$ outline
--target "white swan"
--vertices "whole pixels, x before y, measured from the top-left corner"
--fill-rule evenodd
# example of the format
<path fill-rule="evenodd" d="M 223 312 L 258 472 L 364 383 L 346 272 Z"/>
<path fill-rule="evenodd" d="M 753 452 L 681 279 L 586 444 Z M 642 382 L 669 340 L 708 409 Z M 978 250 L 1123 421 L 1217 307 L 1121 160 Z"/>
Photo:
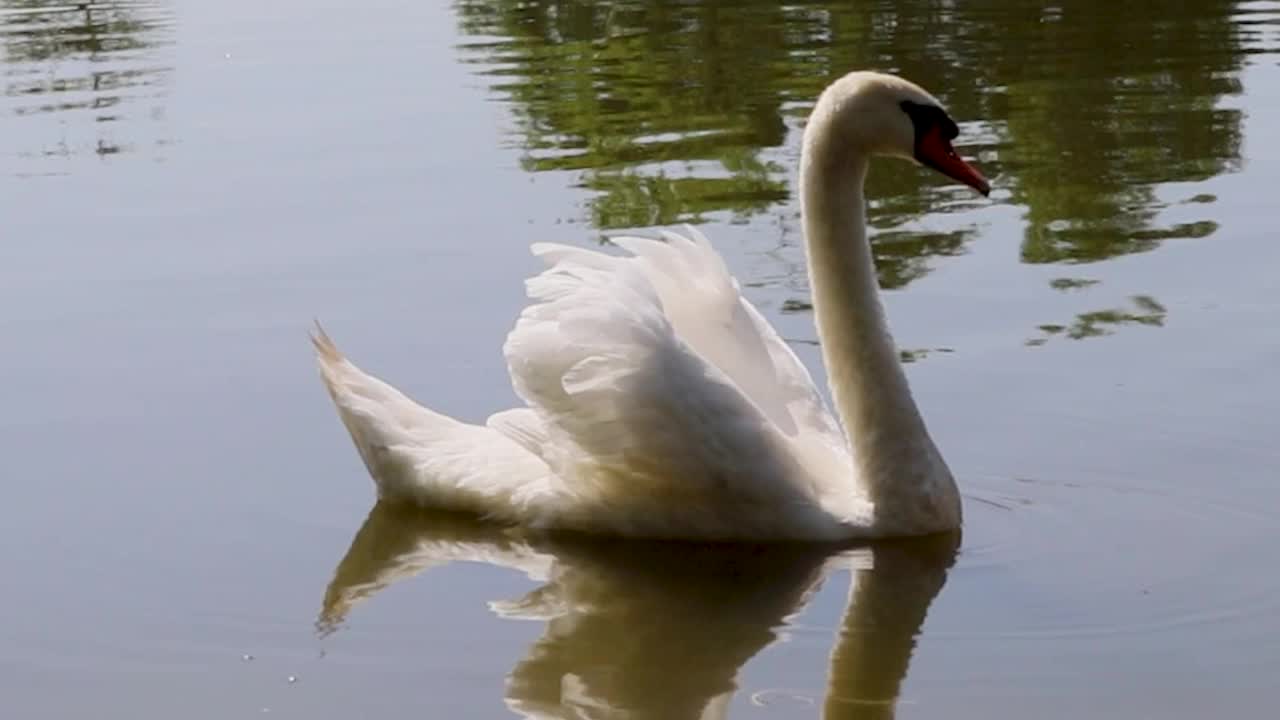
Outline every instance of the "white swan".
<path fill-rule="evenodd" d="M 958 129 L 937 100 L 908 80 L 859 71 L 835 81 L 819 98 L 804 133 L 800 177 L 804 233 L 817 329 L 844 433 L 795 355 L 741 292 L 717 253 L 700 233 L 664 234 L 666 241 L 615 238 L 631 256 L 619 257 L 573 247 L 538 243 L 532 250 L 551 267 L 527 283 L 531 300 L 503 346 L 513 385 L 528 407 L 496 413 L 482 426 L 465 424 L 422 407 L 346 360 L 322 330 L 314 337 L 322 377 L 383 499 L 481 514 L 497 521 L 539 528 L 667 538 L 831 541 L 947 531 L 961 526 L 961 504 L 957 488 L 917 409 L 883 316 L 872 254 L 865 235 L 863 183 L 871 155 L 911 158 L 987 194 L 988 182 L 951 149 Z"/>

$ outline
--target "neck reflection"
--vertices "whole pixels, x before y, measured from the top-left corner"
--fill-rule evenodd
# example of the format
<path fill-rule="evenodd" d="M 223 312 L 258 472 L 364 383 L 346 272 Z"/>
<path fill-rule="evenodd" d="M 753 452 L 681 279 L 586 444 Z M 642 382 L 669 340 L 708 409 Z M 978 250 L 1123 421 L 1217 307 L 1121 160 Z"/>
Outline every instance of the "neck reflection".
<path fill-rule="evenodd" d="M 777 639 L 778 628 L 801 609 L 829 574 L 846 567 L 853 572 L 849 600 L 830 660 L 824 718 L 891 718 L 914 645 L 932 600 L 942 588 L 958 544 L 958 535 L 856 548 L 772 545 L 695 545 L 520 534 L 465 517 L 380 505 L 374 507 L 339 564 L 327 589 L 317 627 L 321 634 L 336 632 L 354 606 L 388 586 L 435 566 L 457 561 L 483 562 L 520 571 L 542 584 L 521 598 L 489 603 L 499 616 L 545 621 L 545 631 L 507 676 L 506 703 L 517 714 L 532 718 L 623 718 L 704 719 L 728 717 L 738 672 L 748 660 Z"/>

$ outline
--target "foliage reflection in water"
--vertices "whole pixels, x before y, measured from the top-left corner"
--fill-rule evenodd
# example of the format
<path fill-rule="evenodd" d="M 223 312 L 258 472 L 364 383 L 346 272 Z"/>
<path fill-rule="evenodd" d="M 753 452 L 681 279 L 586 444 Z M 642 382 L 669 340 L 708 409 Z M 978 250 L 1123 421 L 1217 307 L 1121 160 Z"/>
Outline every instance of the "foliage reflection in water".
<path fill-rule="evenodd" d="M 337 631 L 357 604 L 392 584 L 413 577 L 430 568 L 458 561 L 482 562 L 522 572 L 543 585 L 519 598 L 488 603 L 499 617 L 546 622 L 545 631 L 507 676 L 506 701 L 510 708 L 528 717 L 724 718 L 737 689 L 736 677 L 743 664 L 778 639 L 777 628 L 805 606 L 820 584 L 843 568 L 852 571 L 849 599 L 830 660 L 824 706 L 824 718 L 893 718 L 896 700 L 930 604 L 941 589 L 955 557 L 958 535 L 892 542 L 854 549 L 777 545 L 719 546 L 591 540 L 570 537 L 524 536 L 465 517 L 380 504 L 373 508 L 336 570 L 325 596 L 318 627 L 323 635 Z"/>
<path fill-rule="evenodd" d="M 7 115 L 4 155 L 19 157 L 18 174 L 49 174 L 65 170 L 56 160 L 87 154 L 103 158 L 138 150 L 145 146 L 162 147 L 168 142 L 158 127 L 164 116 L 164 99 L 173 73 L 163 49 L 172 42 L 172 9 L 146 0 L 65 3 L 51 0 L 0 0 L 0 43 L 3 47 L 3 94 L 0 114 Z M 139 132 L 152 134 L 150 139 L 138 138 Z"/>
<path fill-rule="evenodd" d="M 807 108 L 826 83 L 850 69 L 871 67 L 899 72 L 937 92 L 963 123 L 960 152 L 977 156 L 1003 199 L 1022 208 L 1024 223 L 1019 259 L 1028 264 L 1092 262 L 1152 250 L 1168 239 L 1209 237 L 1219 227 L 1211 215 L 1212 195 L 1178 187 L 1189 197 L 1169 200 L 1160 185 L 1199 182 L 1240 168 L 1242 112 L 1221 102 L 1241 92 L 1240 76 L 1250 49 L 1250 30 L 1234 17 L 1240 4 L 1226 0 L 1200 0 L 1169 14 L 1159 4 L 1069 0 L 1048 8 L 1012 0 L 973 4 L 942 4 L 913 0 L 859 3 L 685 2 L 458 1 L 454 6 L 465 37 L 460 51 L 511 110 L 516 122 L 512 137 L 530 172 L 573 171 L 590 194 L 589 221 L 600 230 L 756 216 L 776 212 L 779 226 L 795 226 L 790 194 L 795 138 Z M 900 288 L 928 273 L 939 258 L 963 254 L 981 229 L 980 202 L 926 171 L 878 169 L 869 180 L 873 242 L 883 287 Z M 1098 322 L 1081 317 L 1081 331 L 1063 334 L 1078 339 L 1097 336 Z M 921 218 L 938 225 L 945 213 L 949 230 L 921 229 Z M 1203 217 L 1184 221 L 1188 204 L 1199 204 Z M 1179 222 L 1164 216 L 1176 204 Z"/>

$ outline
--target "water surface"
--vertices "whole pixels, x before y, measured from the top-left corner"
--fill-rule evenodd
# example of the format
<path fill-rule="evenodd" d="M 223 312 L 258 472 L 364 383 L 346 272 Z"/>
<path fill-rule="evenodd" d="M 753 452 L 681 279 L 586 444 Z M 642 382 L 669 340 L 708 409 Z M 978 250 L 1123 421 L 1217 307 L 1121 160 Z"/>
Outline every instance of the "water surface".
<path fill-rule="evenodd" d="M 1270 549 L 1279 540 L 1275 399 L 1280 396 L 1273 188 L 1280 184 L 1280 156 L 1268 149 L 1280 116 L 1280 2 L 1196 1 L 1173 13 L 1160 3 L 1058 2 L 711 3 L 707 2 L 205 3 L 0 1 L 0 292 L 4 415 L 0 415 L 0 560 L 10 587 L 0 628 L 0 693 L 21 717 L 392 717 L 877 718 L 1268 716 L 1280 654 L 1280 581 Z M 945 99 L 961 126 L 960 146 L 994 181 L 990 201 L 899 162 L 872 168 L 870 224 L 888 311 L 925 416 L 967 495 L 964 538 L 838 550 L 750 547 L 728 550 L 510 535 L 467 519 L 383 508 L 316 380 L 304 332 L 317 315 L 358 361 L 433 407 L 473 422 L 515 402 L 498 348 L 520 307 L 532 240 L 598 245 L 610 232 L 696 222 L 717 242 L 749 294 L 819 376 L 792 182 L 804 115 L 826 81 L 865 66 L 904 73 Z"/>

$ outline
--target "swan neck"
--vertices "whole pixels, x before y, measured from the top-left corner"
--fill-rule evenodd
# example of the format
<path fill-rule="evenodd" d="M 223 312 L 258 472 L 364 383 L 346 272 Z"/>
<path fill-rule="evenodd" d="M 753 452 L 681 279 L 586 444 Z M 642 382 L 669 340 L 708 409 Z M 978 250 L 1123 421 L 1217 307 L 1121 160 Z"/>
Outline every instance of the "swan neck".
<path fill-rule="evenodd" d="M 911 392 L 881 306 L 877 276 L 870 245 L 866 237 L 864 185 L 869 160 L 864 154 L 830 147 L 820 125 L 807 133 L 801 163 L 801 196 L 808 268 L 811 279 L 815 320 L 834 401 L 851 446 L 859 483 L 877 509 L 877 522 L 900 522 L 911 525 L 897 530 L 945 529 L 959 525 L 959 500 L 951 475 L 932 441 Z"/>
<path fill-rule="evenodd" d="M 850 157 L 846 163 L 807 163 L 803 187 L 803 196 L 808 263 L 812 286 L 815 320 L 831 387 L 841 419 L 853 443 L 884 434 L 877 430 L 891 430 L 898 438 L 918 435 L 923 428 L 883 312 L 872 252 L 866 237 L 863 185 L 868 166 L 864 157 Z"/>

